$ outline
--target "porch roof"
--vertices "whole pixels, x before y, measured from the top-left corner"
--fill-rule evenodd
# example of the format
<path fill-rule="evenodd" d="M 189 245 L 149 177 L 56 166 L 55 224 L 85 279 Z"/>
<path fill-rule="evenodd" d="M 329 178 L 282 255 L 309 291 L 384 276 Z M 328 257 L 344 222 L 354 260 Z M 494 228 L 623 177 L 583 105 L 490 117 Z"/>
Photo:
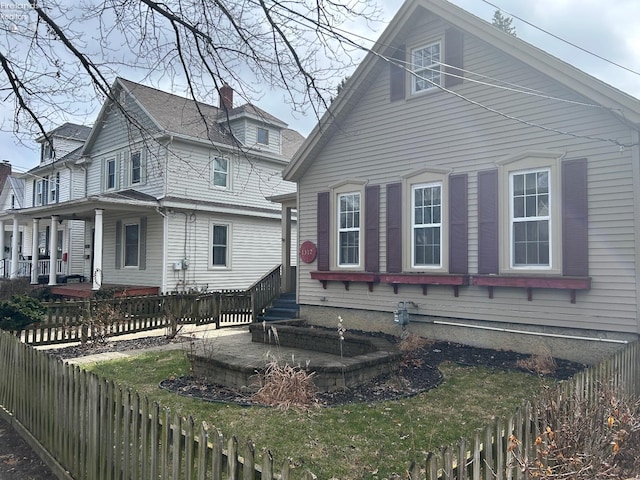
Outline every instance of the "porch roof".
<path fill-rule="evenodd" d="M 133 190 L 127 190 L 120 192 L 114 192 L 86 197 L 57 204 L 52 204 L 35 207 L 21 209 L 19 213 L 22 218 L 46 218 L 55 215 L 67 220 L 85 220 L 93 218 L 95 209 L 108 209 L 111 211 L 130 211 L 134 208 L 145 209 L 155 209 L 159 207 L 159 200 L 152 196 Z"/>

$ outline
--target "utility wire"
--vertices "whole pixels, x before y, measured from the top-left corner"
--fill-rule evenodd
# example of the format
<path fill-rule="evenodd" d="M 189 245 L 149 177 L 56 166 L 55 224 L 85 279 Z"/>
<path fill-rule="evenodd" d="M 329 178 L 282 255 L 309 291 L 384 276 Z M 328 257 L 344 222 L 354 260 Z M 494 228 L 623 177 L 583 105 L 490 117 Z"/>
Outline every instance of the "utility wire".
<path fill-rule="evenodd" d="M 526 24 L 546 34 L 571 46 L 597 58 L 634 74 L 640 76 L 640 72 L 638 72 L 606 58 L 600 55 L 590 51 L 580 46 L 546 30 L 522 18 L 503 9 L 487 0 L 481 0 L 485 3 L 507 14 L 507 15 L 517 19 Z"/>

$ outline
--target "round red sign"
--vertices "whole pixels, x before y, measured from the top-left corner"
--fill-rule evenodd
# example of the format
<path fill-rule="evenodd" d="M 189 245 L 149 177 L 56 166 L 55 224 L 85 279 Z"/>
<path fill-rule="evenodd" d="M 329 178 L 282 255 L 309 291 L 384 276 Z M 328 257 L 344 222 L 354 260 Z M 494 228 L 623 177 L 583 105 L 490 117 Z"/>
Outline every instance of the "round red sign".
<path fill-rule="evenodd" d="M 313 242 L 309 241 L 304 241 L 300 247 L 300 257 L 303 262 L 307 263 L 311 263 L 316 259 L 317 251 L 317 247 Z"/>

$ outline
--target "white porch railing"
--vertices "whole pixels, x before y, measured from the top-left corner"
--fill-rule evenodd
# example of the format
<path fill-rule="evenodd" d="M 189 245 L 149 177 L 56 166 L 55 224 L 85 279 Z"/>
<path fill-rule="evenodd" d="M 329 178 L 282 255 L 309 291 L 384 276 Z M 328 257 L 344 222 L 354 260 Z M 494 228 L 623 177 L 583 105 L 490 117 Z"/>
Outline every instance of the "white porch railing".
<path fill-rule="evenodd" d="M 19 260 L 18 262 L 17 277 L 30 277 L 31 273 L 31 261 L 27 260 Z M 12 261 L 9 259 L 0 260 L 0 278 L 10 278 L 12 270 Z M 38 276 L 48 276 L 50 271 L 49 267 L 50 263 L 48 259 L 38 260 Z M 64 262 L 59 258 L 56 262 L 56 274 L 63 274 Z"/>

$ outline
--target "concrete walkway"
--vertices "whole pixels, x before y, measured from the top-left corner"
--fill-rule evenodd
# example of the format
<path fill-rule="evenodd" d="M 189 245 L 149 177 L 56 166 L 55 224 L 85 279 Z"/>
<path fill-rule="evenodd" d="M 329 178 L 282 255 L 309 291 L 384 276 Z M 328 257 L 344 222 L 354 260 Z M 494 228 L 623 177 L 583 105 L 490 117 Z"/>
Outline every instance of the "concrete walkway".
<path fill-rule="evenodd" d="M 215 344 L 218 338 L 237 336 L 250 338 L 248 325 L 216 329 L 214 323 L 205 325 L 184 325 L 178 336 L 189 340 L 185 342 L 178 342 L 152 347 L 120 352 L 115 351 L 98 353 L 64 360 L 72 364 L 84 364 L 121 359 L 134 356 L 153 351 L 179 350 L 191 348 L 189 339 L 197 346 L 210 343 Z M 164 336 L 167 331 L 163 328 L 154 330 L 145 331 L 111 337 L 106 341 L 114 342 L 159 336 Z M 52 350 L 80 344 L 78 342 L 34 347 L 41 350 Z M 237 340 L 230 343 L 237 344 Z"/>

